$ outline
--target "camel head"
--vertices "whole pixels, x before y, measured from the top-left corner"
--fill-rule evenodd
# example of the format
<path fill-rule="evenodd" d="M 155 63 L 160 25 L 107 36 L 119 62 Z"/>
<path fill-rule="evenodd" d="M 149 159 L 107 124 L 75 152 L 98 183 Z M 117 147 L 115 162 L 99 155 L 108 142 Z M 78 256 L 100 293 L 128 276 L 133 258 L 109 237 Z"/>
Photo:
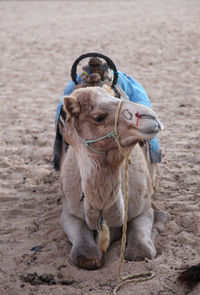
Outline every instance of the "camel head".
<path fill-rule="evenodd" d="M 115 139 L 114 128 L 116 111 L 120 100 L 112 95 L 105 89 L 98 87 L 86 87 L 88 88 L 77 89 L 68 97 L 64 97 L 63 103 L 67 114 L 67 127 L 64 134 L 65 139 L 74 149 L 76 152 L 82 146 L 87 149 L 91 157 L 97 157 L 101 154 L 101 157 L 111 151 L 115 151 L 116 155 L 117 146 Z M 149 108 L 145 106 L 124 100 L 121 105 L 119 111 L 119 115 L 117 119 L 117 130 L 120 143 L 124 150 L 129 151 L 137 142 L 151 139 L 156 136 L 158 132 L 162 129 L 161 124 L 157 118 L 155 113 Z"/>

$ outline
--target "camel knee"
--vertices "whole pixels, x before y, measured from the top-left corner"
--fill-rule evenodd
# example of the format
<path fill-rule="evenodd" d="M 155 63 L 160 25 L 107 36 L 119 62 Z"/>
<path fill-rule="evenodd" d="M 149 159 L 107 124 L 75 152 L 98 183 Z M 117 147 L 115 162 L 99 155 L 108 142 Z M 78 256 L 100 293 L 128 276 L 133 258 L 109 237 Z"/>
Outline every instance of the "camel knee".
<path fill-rule="evenodd" d="M 75 265 L 81 268 L 91 270 L 100 268 L 101 266 L 102 253 L 95 242 L 94 237 L 93 231 L 90 230 L 84 221 L 70 214 L 63 210 L 61 217 L 61 223 L 65 232 L 69 239 L 72 244 L 72 247 L 70 255 L 70 261 Z"/>
<path fill-rule="evenodd" d="M 156 256 L 156 250 L 153 242 L 151 239 L 147 240 L 143 239 L 144 240 L 137 240 L 137 242 L 132 245 L 127 246 L 125 253 L 125 259 L 131 261 L 138 261 L 143 260 L 146 258 L 150 259 L 154 259 Z"/>
<path fill-rule="evenodd" d="M 151 238 L 151 234 L 153 226 L 154 220 L 154 210 L 151 208 L 149 208 L 139 216 L 135 218 L 129 222 L 130 226 L 129 224 L 130 231 L 129 229 L 130 235 L 132 235 L 131 232 L 133 232 L 134 238 L 137 236 L 149 238 Z"/>
<path fill-rule="evenodd" d="M 156 254 L 156 250 L 153 242 L 151 237 L 154 219 L 154 210 L 151 208 L 147 209 L 144 213 L 132 220 L 128 223 L 127 244 L 127 246 L 125 254 L 125 259 L 130 260 L 134 260 L 136 261 L 141 260 L 147 258 L 151 259 L 155 258 Z"/>

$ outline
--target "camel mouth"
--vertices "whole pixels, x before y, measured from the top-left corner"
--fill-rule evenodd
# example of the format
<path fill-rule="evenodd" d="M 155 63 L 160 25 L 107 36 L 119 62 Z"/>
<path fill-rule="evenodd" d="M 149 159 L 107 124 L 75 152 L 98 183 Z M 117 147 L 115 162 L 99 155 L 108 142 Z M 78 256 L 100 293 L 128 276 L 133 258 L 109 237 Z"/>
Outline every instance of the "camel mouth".
<path fill-rule="evenodd" d="M 134 135 L 129 137 L 125 139 L 121 139 L 120 143 L 122 147 L 129 147 L 133 146 L 138 142 L 142 141 L 142 142 L 146 140 L 150 140 L 154 138 L 158 134 L 160 130 L 159 129 L 156 131 L 151 131 L 149 130 L 145 132 L 137 129 L 134 130 Z"/>
<path fill-rule="evenodd" d="M 157 127 L 156 127 L 152 129 L 151 128 L 147 129 L 143 129 L 135 128 L 134 132 L 136 136 L 138 136 L 140 139 L 147 140 L 153 139 L 161 130 L 159 126 Z"/>
<path fill-rule="evenodd" d="M 153 118 L 149 117 L 147 121 L 147 118 L 143 120 L 143 121 L 140 127 L 134 126 L 135 132 L 140 134 L 141 136 L 150 137 L 147 139 L 150 139 L 154 137 L 162 130 L 163 130 L 163 126 L 161 122 L 156 118 Z M 144 139 L 146 139 L 145 137 Z"/>
<path fill-rule="evenodd" d="M 121 141 L 120 142 L 123 147 L 130 147 L 139 141 L 150 140 L 157 136 L 157 135 L 163 128 L 163 126 L 160 121 L 156 118 L 150 118 L 150 121 L 146 116 L 145 119 L 141 122 L 140 126 L 135 126 L 135 124 L 134 124 L 130 126 L 132 131 L 130 135 L 126 138 L 121 137 Z"/>
<path fill-rule="evenodd" d="M 138 130 L 137 131 L 136 133 L 140 136 L 138 137 L 140 137 L 145 140 L 149 140 L 152 139 L 159 133 L 160 129 L 156 130 L 153 130 L 155 131 L 149 130 L 142 131 Z"/>
<path fill-rule="evenodd" d="M 162 130 L 158 127 L 156 127 L 153 129 L 148 128 L 150 129 L 144 129 L 136 128 L 137 131 L 142 134 L 151 136 L 152 135 L 153 136 L 159 134 L 157 133 L 161 131 Z"/>

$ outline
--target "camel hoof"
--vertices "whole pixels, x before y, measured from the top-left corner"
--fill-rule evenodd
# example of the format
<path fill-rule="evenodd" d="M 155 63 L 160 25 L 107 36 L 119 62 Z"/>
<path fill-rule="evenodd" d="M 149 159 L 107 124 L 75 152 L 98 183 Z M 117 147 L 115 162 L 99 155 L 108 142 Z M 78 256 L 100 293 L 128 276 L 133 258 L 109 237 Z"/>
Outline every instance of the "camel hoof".
<path fill-rule="evenodd" d="M 73 264 L 80 268 L 89 270 L 93 270 L 97 269 L 101 267 L 101 264 L 102 254 L 99 248 L 95 245 L 91 245 L 86 243 L 87 244 L 78 245 L 72 248 L 72 250 L 70 254 L 70 259 Z"/>
<path fill-rule="evenodd" d="M 152 241 L 150 240 L 148 241 L 144 242 L 146 243 L 138 244 L 137 246 L 129 247 L 131 246 L 127 247 L 127 248 L 125 252 L 125 260 L 132 261 L 140 261 L 146 259 L 144 258 L 153 259 L 156 257 L 156 250 L 154 245 Z"/>
<path fill-rule="evenodd" d="M 101 262 L 98 260 L 92 257 L 88 258 L 89 257 L 85 257 L 81 255 L 82 256 L 78 256 L 76 262 L 76 266 L 78 266 L 78 267 L 83 269 L 92 270 L 99 269 L 101 266 Z"/>

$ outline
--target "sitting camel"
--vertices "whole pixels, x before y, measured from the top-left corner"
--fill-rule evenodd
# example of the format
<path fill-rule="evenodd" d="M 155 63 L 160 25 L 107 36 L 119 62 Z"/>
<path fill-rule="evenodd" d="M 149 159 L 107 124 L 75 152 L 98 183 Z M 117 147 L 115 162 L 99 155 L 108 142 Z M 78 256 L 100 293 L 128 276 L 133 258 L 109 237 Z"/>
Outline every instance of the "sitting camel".
<path fill-rule="evenodd" d="M 104 225 L 109 228 L 110 242 L 120 238 L 124 217 L 124 157 L 120 152 L 115 139 L 116 135 L 114 131 L 115 116 L 120 100 L 101 87 L 88 87 L 75 90 L 70 96 L 64 98 L 63 103 L 67 116 L 67 126 L 63 134 L 64 141 L 70 144 L 67 153 L 62 152 L 61 169 L 61 189 L 63 196 L 63 207 L 61 217 L 61 223 L 72 245 L 70 256 L 72 263 L 81 268 L 94 269 L 101 267 L 102 254 L 106 249 L 99 248 L 95 238 L 98 229 Z M 151 204 L 152 188 L 152 180 L 144 154 L 138 142 L 152 139 L 161 130 L 161 125 L 153 111 L 145 106 L 124 100 L 120 105 L 117 126 L 120 144 L 125 154 L 130 153 L 131 163 L 129 167 L 129 198 L 127 232 L 127 241 L 125 255 L 125 260 L 140 260 L 146 257 L 153 259 L 156 255 L 156 251 L 152 237 L 152 231 L 154 223 L 154 210 Z"/>

